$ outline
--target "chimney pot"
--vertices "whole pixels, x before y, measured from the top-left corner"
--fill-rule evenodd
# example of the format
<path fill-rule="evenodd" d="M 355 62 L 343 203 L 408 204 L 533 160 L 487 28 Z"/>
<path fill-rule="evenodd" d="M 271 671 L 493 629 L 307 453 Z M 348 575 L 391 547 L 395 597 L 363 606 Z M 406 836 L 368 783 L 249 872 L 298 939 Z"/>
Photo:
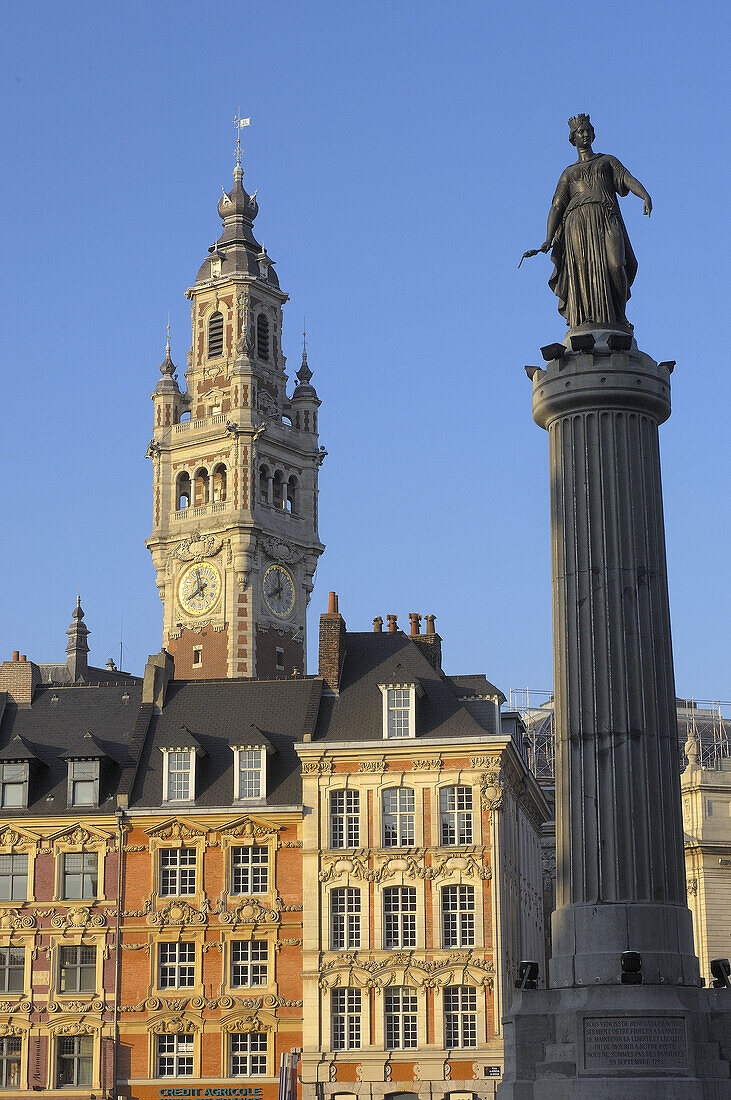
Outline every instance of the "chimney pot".
<path fill-rule="evenodd" d="M 435 634 L 435 615 L 431 614 L 427 614 L 425 617 L 426 621 L 426 634 L 431 635 Z"/>
<path fill-rule="evenodd" d="M 19 651 L 13 651 L 13 655 L 12 658 L 13 662 L 18 662 L 19 660 Z"/>
<path fill-rule="evenodd" d="M 420 625 L 422 616 L 415 612 L 409 613 L 410 625 L 410 632 L 411 636 L 420 635 Z"/>
<path fill-rule="evenodd" d="M 392 614 L 387 615 L 388 627 L 388 632 L 398 632 L 397 615 Z"/>
<path fill-rule="evenodd" d="M 382 617 L 378 616 L 373 619 L 373 626 L 374 632 L 382 632 L 383 622 Z"/>
<path fill-rule="evenodd" d="M 21 654 L 20 657 L 20 662 L 26 662 L 27 659 L 26 655 Z"/>
<path fill-rule="evenodd" d="M 338 605 L 338 597 L 335 592 L 331 591 L 329 595 L 328 613 L 333 614 L 338 613 L 339 608 Z"/>

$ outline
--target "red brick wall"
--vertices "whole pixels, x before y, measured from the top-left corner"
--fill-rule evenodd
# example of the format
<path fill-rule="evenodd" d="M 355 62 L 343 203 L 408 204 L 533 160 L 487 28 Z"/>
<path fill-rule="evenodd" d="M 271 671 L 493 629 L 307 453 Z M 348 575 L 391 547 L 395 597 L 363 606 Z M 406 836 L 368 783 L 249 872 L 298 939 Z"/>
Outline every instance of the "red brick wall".
<path fill-rule="evenodd" d="M 166 647 L 169 653 L 174 657 L 175 679 L 194 679 L 227 678 L 228 638 L 228 626 L 220 631 L 215 631 L 210 627 L 203 628 L 199 634 L 190 629 L 184 628 L 179 638 L 169 638 Z M 193 665 L 193 648 L 202 645 L 202 665 Z"/>

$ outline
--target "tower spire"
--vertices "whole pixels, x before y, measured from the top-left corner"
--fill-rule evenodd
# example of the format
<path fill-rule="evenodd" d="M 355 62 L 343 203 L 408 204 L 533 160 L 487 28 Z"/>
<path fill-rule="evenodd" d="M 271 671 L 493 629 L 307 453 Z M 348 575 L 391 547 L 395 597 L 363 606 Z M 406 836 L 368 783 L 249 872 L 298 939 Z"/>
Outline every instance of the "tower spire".
<path fill-rule="evenodd" d="M 66 648 L 67 658 L 67 665 L 72 683 L 76 682 L 87 672 L 89 647 L 87 639 L 89 631 L 84 622 L 84 613 L 82 609 L 79 594 L 72 615 L 72 623 L 66 632 L 69 640 Z"/>

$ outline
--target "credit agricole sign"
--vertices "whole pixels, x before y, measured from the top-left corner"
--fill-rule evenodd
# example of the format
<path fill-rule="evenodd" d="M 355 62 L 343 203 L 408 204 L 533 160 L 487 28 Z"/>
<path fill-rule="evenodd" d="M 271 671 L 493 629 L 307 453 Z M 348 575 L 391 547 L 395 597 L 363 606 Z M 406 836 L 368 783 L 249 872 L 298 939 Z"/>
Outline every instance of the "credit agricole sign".
<path fill-rule="evenodd" d="M 256 1088 L 229 1086 L 194 1087 L 160 1088 L 159 1093 L 159 1100 L 171 1100 L 171 1098 L 240 1098 L 240 1100 L 260 1100 L 262 1093 L 262 1088 Z"/>

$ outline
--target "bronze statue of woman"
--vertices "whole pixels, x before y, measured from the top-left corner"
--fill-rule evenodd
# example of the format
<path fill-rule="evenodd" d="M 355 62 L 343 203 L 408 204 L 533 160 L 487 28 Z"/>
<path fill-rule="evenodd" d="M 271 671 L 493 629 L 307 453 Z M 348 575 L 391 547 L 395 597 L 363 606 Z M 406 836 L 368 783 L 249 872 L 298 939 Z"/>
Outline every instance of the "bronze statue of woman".
<path fill-rule="evenodd" d="M 625 315 L 625 308 L 638 267 L 619 208 L 618 198 L 631 192 L 644 201 L 644 214 L 651 215 L 652 203 L 647 191 L 614 156 L 593 152 L 594 130 L 588 115 L 580 114 L 569 119 L 570 141 L 577 148 L 578 160 L 566 168 L 559 179 L 549 214 L 546 239 L 542 246 L 526 255 L 551 252 L 554 269 L 548 284 L 559 300 L 559 311 L 572 330 L 602 326 L 632 331 Z"/>

